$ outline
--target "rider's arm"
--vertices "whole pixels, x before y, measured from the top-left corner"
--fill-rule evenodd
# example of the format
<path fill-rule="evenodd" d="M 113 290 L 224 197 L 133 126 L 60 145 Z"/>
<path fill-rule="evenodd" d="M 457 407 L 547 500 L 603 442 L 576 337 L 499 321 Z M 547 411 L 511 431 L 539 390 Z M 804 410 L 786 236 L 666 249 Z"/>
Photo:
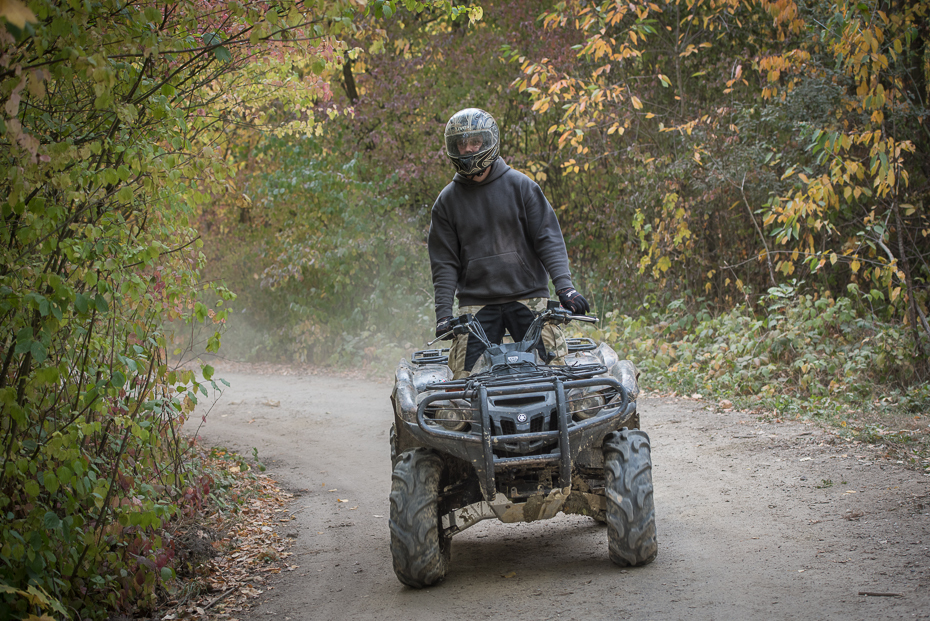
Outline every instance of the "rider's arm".
<path fill-rule="evenodd" d="M 430 229 L 428 239 L 428 247 L 434 291 L 435 310 L 437 319 L 452 316 L 453 298 L 456 288 L 460 266 L 459 253 L 459 245 L 456 232 L 441 208 L 440 199 L 432 208 Z"/>
<path fill-rule="evenodd" d="M 521 190 L 526 215 L 529 238 L 537 255 L 549 274 L 557 291 L 573 287 L 565 243 L 557 217 L 554 211 L 538 185 L 528 178 Z"/>

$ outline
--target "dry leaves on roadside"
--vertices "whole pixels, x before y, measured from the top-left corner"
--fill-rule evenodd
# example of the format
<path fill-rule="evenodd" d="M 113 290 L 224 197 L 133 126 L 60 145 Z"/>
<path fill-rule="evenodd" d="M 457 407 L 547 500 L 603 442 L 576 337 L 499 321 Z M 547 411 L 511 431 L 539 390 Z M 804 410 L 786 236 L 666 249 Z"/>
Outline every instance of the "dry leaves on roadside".
<path fill-rule="evenodd" d="M 270 588 L 270 577 L 283 571 L 292 571 L 298 568 L 288 560 L 293 539 L 275 532 L 275 526 L 295 519 L 287 507 L 294 495 L 280 489 L 271 477 L 253 471 L 241 472 L 219 461 L 215 466 L 226 469 L 237 480 L 227 494 L 243 499 L 235 515 L 216 513 L 201 516 L 189 529 L 201 535 L 204 531 L 218 533 L 211 545 L 217 554 L 198 566 L 193 577 L 178 580 L 171 600 L 167 601 L 152 618 L 166 621 L 196 619 L 213 619 L 234 620 L 244 615 L 259 596 Z"/>

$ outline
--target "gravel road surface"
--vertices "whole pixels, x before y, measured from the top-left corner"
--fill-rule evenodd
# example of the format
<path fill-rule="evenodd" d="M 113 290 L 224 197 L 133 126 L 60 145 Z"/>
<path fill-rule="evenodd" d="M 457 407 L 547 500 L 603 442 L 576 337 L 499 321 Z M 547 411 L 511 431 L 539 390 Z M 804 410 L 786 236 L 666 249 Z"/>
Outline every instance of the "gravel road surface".
<path fill-rule="evenodd" d="M 719 410 L 701 401 L 643 396 L 639 402 L 643 428 L 652 439 L 659 553 L 654 564 L 626 571 L 609 563 L 605 527 L 586 517 L 559 515 L 550 521 L 511 525 L 485 520 L 453 539 L 452 568 L 442 585 L 422 591 L 401 586 L 392 572 L 387 514 L 391 484 L 388 433 L 392 420 L 389 384 L 298 371 L 216 373 L 232 384 L 209 410 L 199 433 L 203 441 L 251 455 L 252 447 L 283 487 L 296 495 L 291 508 L 297 518 L 278 529 L 295 540 L 291 561 L 300 568 L 271 578 L 246 619 L 315 620 L 527 619 L 598 620 L 633 619 L 741 620 L 806 619 L 930 619 L 930 476 L 884 460 L 869 446 L 845 443 L 813 426 L 795 422 L 764 422 L 746 413 Z"/>

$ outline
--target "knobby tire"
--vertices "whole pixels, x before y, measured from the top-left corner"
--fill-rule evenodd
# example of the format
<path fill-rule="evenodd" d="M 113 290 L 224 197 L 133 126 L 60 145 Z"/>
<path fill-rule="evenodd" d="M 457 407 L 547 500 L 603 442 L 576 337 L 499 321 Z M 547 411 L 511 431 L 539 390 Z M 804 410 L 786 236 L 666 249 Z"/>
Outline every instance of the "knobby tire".
<path fill-rule="evenodd" d="M 443 461 L 435 452 L 421 447 L 404 452 L 398 456 L 392 475 L 392 490 L 390 494 L 390 515 L 391 549 L 395 574 L 402 583 L 414 588 L 423 588 L 439 583 L 445 576 L 449 566 L 452 541 L 442 536 L 438 511 L 438 494 Z"/>
<path fill-rule="evenodd" d="M 657 548 L 652 471 L 651 449 L 648 436 L 640 430 L 625 429 L 608 435 L 603 444 L 605 463 L 605 489 L 607 505 L 606 513 L 608 532 L 609 555 L 612 562 L 621 567 L 646 565 L 657 557 Z"/>

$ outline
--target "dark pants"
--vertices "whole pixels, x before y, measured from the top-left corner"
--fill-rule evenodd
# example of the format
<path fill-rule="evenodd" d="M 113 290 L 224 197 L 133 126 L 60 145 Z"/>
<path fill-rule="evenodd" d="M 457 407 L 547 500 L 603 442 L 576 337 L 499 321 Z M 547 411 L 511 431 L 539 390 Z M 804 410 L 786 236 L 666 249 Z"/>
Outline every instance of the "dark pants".
<path fill-rule="evenodd" d="M 522 340 L 535 317 L 534 313 L 525 305 L 519 302 L 486 305 L 474 315 L 483 328 L 488 339 L 493 344 L 500 344 L 506 331 L 516 341 Z M 484 345 L 474 336 L 469 334 L 464 365 L 464 369 L 470 372 L 485 349 Z M 541 340 L 537 343 L 537 350 L 542 359 L 546 360 L 546 352 Z"/>

